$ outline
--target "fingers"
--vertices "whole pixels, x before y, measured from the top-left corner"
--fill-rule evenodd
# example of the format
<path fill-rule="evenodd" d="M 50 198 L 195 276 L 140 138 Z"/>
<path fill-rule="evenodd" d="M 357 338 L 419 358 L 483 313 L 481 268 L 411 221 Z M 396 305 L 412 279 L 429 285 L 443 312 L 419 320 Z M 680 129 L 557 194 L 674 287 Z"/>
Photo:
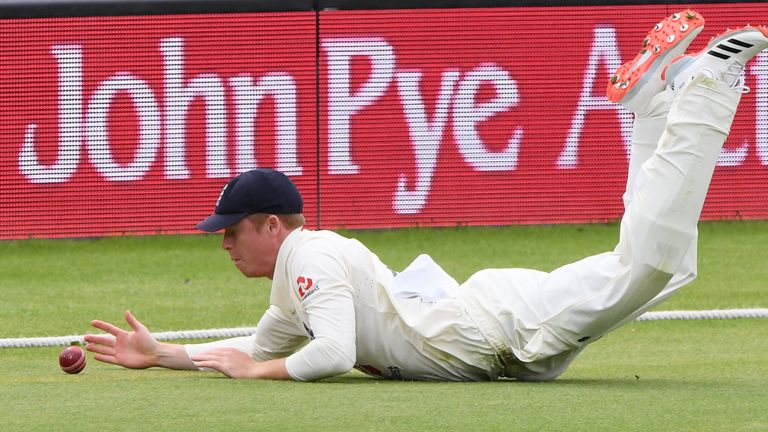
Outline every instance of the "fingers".
<path fill-rule="evenodd" d="M 235 369 L 239 363 L 238 358 L 245 355 L 239 350 L 232 348 L 218 348 L 195 355 L 190 358 L 197 368 L 208 368 L 217 370 L 228 376 L 232 376 L 231 374 Z"/>
<path fill-rule="evenodd" d="M 115 336 L 109 335 L 98 335 L 86 334 L 83 339 L 87 342 L 85 349 L 95 354 L 94 358 L 99 359 L 104 362 L 116 364 L 114 344 L 116 339 Z"/>
<path fill-rule="evenodd" d="M 87 334 L 84 336 L 84 340 L 92 344 L 97 344 L 109 346 L 113 346 L 116 340 L 115 336 L 111 335 L 99 335 Z"/>
<path fill-rule="evenodd" d="M 233 356 L 241 352 L 239 350 L 232 348 L 216 348 L 211 350 L 203 352 L 191 357 L 193 361 L 197 358 L 209 360 L 222 360 Z"/>
<path fill-rule="evenodd" d="M 224 363 L 229 359 L 232 351 L 238 351 L 231 348 L 218 348 L 192 356 L 191 359 L 197 367 L 208 367 L 219 370 L 223 367 Z"/>
<path fill-rule="evenodd" d="M 115 336 L 126 331 L 110 323 L 104 321 L 98 320 L 93 320 L 91 323 L 93 327 L 100 329 Z M 134 331 L 148 331 L 146 327 L 138 320 L 136 319 L 130 311 L 126 311 L 125 316 L 126 321 Z"/>
<path fill-rule="evenodd" d="M 205 355 L 224 356 L 233 353 L 240 352 L 240 351 L 234 348 L 224 347 L 220 347 L 222 348 L 216 348 L 203 352 L 197 355 Z"/>
<path fill-rule="evenodd" d="M 210 352 L 199 354 L 191 357 L 191 359 L 197 368 L 207 368 L 216 370 L 221 371 L 222 365 L 221 361 L 221 356 L 214 354 Z"/>
<path fill-rule="evenodd" d="M 95 354 L 94 357 L 95 360 L 102 362 L 116 365 L 120 365 L 117 361 L 117 359 L 113 356 L 101 354 Z"/>
<path fill-rule="evenodd" d="M 219 371 L 221 371 L 221 363 L 217 361 L 213 361 L 211 360 L 209 361 L 196 361 L 194 362 L 195 366 L 199 369 L 211 369 Z"/>
<path fill-rule="evenodd" d="M 99 320 L 93 320 L 91 323 L 93 327 L 97 328 L 111 334 L 111 335 L 116 336 L 124 331 L 124 330 L 110 323 Z"/>
<path fill-rule="evenodd" d="M 85 346 L 85 349 L 95 354 L 100 354 L 112 357 L 115 357 L 116 353 L 114 348 L 115 347 L 111 346 L 90 343 Z"/>
<path fill-rule="evenodd" d="M 214 361 L 219 362 L 222 358 L 222 356 L 215 352 L 215 349 L 214 351 L 198 354 L 191 357 L 192 362 Z"/>
<path fill-rule="evenodd" d="M 138 332 L 141 331 L 148 331 L 146 327 L 138 320 L 134 317 L 134 315 L 129 311 L 131 310 L 127 310 L 125 313 L 125 319 L 134 331 Z"/>

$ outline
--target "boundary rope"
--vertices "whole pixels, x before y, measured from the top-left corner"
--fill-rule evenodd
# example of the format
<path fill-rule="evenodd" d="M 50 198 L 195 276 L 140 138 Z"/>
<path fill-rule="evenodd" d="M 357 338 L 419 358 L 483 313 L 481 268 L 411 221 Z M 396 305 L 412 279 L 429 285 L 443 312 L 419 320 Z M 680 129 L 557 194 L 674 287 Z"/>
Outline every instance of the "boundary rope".
<path fill-rule="evenodd" d="M 685 320 L 726 319 L 759 318 L 768 318 L 768 309 L 757 308 L 751 309 L 704 310 L 700 311 L 657 311 L 647 312 L 639 317 L 634 321 Z M 229 328 L 157 332 L 152 334 L 158 341 L 169 341 L 183 339 L 201 339 L 237 337 L 250 335 L 255 331 L 255 327 L 241 327 L 237 328 Z M 23 338 L 0 338 L 0 348 L 50 347 L 57 346 L 66 346 L 74 344 L 84 344 L 84 335 L 74 335 L 70 336 Z"/>

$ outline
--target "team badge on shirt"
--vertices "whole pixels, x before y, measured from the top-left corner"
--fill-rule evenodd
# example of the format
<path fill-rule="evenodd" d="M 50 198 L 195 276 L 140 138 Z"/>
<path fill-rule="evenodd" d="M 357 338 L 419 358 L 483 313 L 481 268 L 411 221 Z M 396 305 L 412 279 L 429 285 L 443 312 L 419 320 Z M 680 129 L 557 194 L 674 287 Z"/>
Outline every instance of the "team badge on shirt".
<path fill-rule="evenodd" d="M 297 291 L 301 300 L 303 300 L 318 290 L 319 286 L 315 284 L 312 279 L 304 276 L 299 276 L 296 281 L 297 285 Z"/>

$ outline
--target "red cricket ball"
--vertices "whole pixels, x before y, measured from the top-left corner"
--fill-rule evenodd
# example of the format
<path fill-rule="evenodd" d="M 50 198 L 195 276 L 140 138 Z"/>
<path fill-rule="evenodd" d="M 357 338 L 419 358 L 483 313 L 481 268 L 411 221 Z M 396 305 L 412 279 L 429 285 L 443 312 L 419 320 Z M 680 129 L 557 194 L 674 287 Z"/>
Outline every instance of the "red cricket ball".
<path fill-rule="evenodd" d="M 80 372 L 85 368 L 87 359 L 85 351 L 78 346 L 70 346 L 62 351 L 59 357 L 59 363 L 62 370 L 69 374 L 76 374 Z"/>

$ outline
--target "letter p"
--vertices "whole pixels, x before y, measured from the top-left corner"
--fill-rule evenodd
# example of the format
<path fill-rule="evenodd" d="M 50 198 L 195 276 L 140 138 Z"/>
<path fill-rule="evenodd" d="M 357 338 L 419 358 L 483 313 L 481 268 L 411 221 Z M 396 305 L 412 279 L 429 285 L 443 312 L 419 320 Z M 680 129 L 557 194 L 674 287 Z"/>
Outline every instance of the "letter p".
<path fill-rule="evenodd" d="M 328 85 L 328 167 L 330 174 L 355 174 L 359 172 L 359 168 L 352 160 L 350 152 L 350 121 L 352 116 L 371 104 L 384 94 L 394 74 L 395 62 L 394 49 L 384 38 L 327 38 L 322 41 L 323 48 L 327 51 Z M 351 61 L 354 56 L 367 56 L 371 64 L 371 72 L 366 82 L 353 95 L 350 88 L 351 74 Z"/>

